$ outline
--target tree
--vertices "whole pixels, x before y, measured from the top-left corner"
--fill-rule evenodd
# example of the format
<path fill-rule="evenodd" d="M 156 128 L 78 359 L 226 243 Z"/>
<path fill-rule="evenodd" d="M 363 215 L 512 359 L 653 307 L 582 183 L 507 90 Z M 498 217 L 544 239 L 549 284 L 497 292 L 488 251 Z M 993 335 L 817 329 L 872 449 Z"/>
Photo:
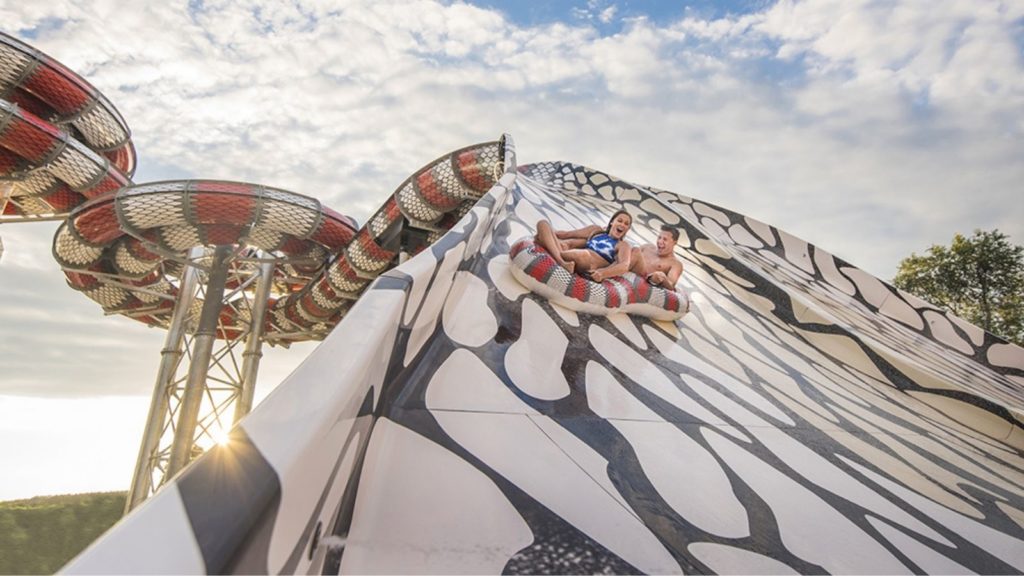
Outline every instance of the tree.
<path fill-rule="evenodd" d="M 898 271 L 893 281 L 895 286 L 937 305 L 970 322 L 1019 345 L 1024 345 L 1024 247 L 1011 244 L 1006 235 L 997 230 L 989 231 L 976 230 L 970 238 L 956 233 L 949 247 L 933 245 L 923 257 L 915 253 L 900 262 Z"/>

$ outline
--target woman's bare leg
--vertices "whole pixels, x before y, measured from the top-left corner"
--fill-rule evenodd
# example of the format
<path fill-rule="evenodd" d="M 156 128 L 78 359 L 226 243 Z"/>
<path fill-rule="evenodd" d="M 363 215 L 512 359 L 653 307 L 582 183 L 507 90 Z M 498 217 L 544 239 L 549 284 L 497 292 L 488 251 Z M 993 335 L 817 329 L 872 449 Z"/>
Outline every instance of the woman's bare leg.
<path fill-rule="evenodd" d="M 562 252 L 562 257 L 569 263 L 575 264 L 572 271 L 584 275 L 607 265 L 607 261 L 589 249 L 570 249 Z"/>
<path fill-rule="evenodd" d="M 537 224 L 537 232 L 535 236 L 536 243 L 549 252 L 554 260 L 561 266 L 565 267 L 570 273 L 574 272 L 575 266 L 575 262 L 569 262 L 563 256 L 559 240 L 556 236 L 552 227 L 547 220 L 540 220 Z"/>

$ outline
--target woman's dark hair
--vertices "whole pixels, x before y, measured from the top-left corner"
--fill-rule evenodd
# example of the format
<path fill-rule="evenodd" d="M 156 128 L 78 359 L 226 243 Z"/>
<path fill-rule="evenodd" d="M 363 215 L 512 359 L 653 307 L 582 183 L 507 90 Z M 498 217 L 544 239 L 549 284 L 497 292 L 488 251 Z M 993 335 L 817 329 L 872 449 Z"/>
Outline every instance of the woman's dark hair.
<path fill-rule="evenodd" d="M 606 228 L 606 234 L 610 234 L 612 224 L 617 217 L 624 214 L 630 218 L 630 223 L 632 223 L 633 218 L 629 212 L 623 209 L 620 209 L 613 214 L 609 220 L 609 222 Z"/>

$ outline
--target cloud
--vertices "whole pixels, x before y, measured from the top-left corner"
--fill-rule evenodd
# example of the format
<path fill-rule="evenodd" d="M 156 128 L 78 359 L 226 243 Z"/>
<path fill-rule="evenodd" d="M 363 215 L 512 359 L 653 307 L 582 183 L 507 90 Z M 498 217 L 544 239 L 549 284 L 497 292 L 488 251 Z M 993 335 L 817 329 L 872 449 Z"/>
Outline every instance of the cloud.
<path fill-rule="evenodd" d="M 199 177 L 251 181 L 313 195 L 339 211 L 364 221 L 409 174 L 445 152 L 512 132 L 523 162 L 572 160 L 633 180 L 713 202 L 783 228 L 885 278 L 892 275 L 900 258 L 975 228 L 1000 228 L 1019 244 L 1024 238 L 1024 206 L 1016 199 L 1024 173 L 1024 78 L 1021 54 L 1023 9 L 1018 4 L 953 2 L 940 11 L 912 2 L 781 1 L 754 12 L 707 19 L 689 13 L 671 23 L 632 17 L 613 32 L 598 25 L 618 17 L 617 4 L 590 1 L 582 18 L 526 27 L 499 13 L 460 2 L 257 2 L 218 1 L 121 4 L 97 0 L 6 5 L 0 13 L 9 30 L 83 74 L 116 105 L 133 130 L 139 154 L 138 181 Z M 143 367 L 143 348 L 157 350 L 161 335 L 119 318 L 102 318 L 97 305 L 66 288 L 49 255 L 50 232 L 29 238 L 5 228 L 0 336 L 19 330 L 33 333 L 25 340 L 7 337 L 5 354 L 23 358 L 29 350 L 78 346 L 125 335 L 124 362 Z M 28 360 L 0 382 L 0 393 L 79 394 L 71 366 L 103 384 L 92 389 L 105 393 L 144 393 L 150 382 L 123 389 L 76 361 L 54 356 L 34 375 Z"/>
<path fill-rule="evenodd" d="M 409 174 L 446 152 L 510 132 L 516 139 L 520 163 L 550 160 L 576 161 L 627 179 L 712 202 L 780 227 L 884 278 L 894 274 L 899 259 L 976 228 L 997 228 L 1024 243 L 1024 204 L 1018 198 L 1024 175 L 1024 7 L 1018 2 L 955 0 L 936 7 L 920 2 L 780 1 L 757 11 L 710 19 L 690 11 L 674 22 L 621 15 L 616 4 L 591 0 L 576 18 L 533 26 L 518 25 L 499 13 L 461 2 L 300 0 L 289 2 L 213 0 L 133 2 L 52 0 L 0 4 L 3 27 L 82 74 L 114 103 L 132 128 L 139 159 L 137 182 L 175 178 L 217 178 L 256 182 L 315 196 L 334 209 L 364 221 Z M 164 333 L 121 317 L 104 317 L 98 305 L 67 288 L 50 252 L 54 224 L 0 226 L 6 249 L 0 264 L 0 420 L 26 410 L 54 412 L 82 445 L 37 429 L 0 430 L 28 449 L 4 455 L 24 463 L 5 485 L 9 497 L 73 490 L 38 482 L 56 476 L 32 455 L 72 446 L 74 453 L 93 456 L 90 446 L 118 444 L 117 476 L 76 490 L 123 487 L 127 483 L 145 406 L 155 379 Z M 265 396 L 315 345 L 265 350 L 256 394 Z M 119 426 L 100 435 L 89 434 L 87 413 Z"/>

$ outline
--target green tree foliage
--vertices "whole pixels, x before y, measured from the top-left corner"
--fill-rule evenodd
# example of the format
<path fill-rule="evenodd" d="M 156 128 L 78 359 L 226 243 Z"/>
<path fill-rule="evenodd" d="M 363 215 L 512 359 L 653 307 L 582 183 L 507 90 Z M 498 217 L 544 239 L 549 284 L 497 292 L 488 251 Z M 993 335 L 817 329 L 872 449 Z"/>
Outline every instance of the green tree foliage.
<path fill-rule="evenodd" d="M 932 245 L 925 256 L 915 254 L 901 261 L 893 285 L 933 303 L 974 324 L 1019 345 L 1024 345 L 1024 247 L 1011 244 L 1006 236 L 997 230 L 987 231 L 976 230 L 972 236 L 955 235 L 949 247 Z"/>
<path fill-rule="evenodd" d="M 126 493 L 117 492 L 43 497 L 0 503 L 0 574 L 53 574 L 104 532 L 120 518 L 123 511 Z"/>

